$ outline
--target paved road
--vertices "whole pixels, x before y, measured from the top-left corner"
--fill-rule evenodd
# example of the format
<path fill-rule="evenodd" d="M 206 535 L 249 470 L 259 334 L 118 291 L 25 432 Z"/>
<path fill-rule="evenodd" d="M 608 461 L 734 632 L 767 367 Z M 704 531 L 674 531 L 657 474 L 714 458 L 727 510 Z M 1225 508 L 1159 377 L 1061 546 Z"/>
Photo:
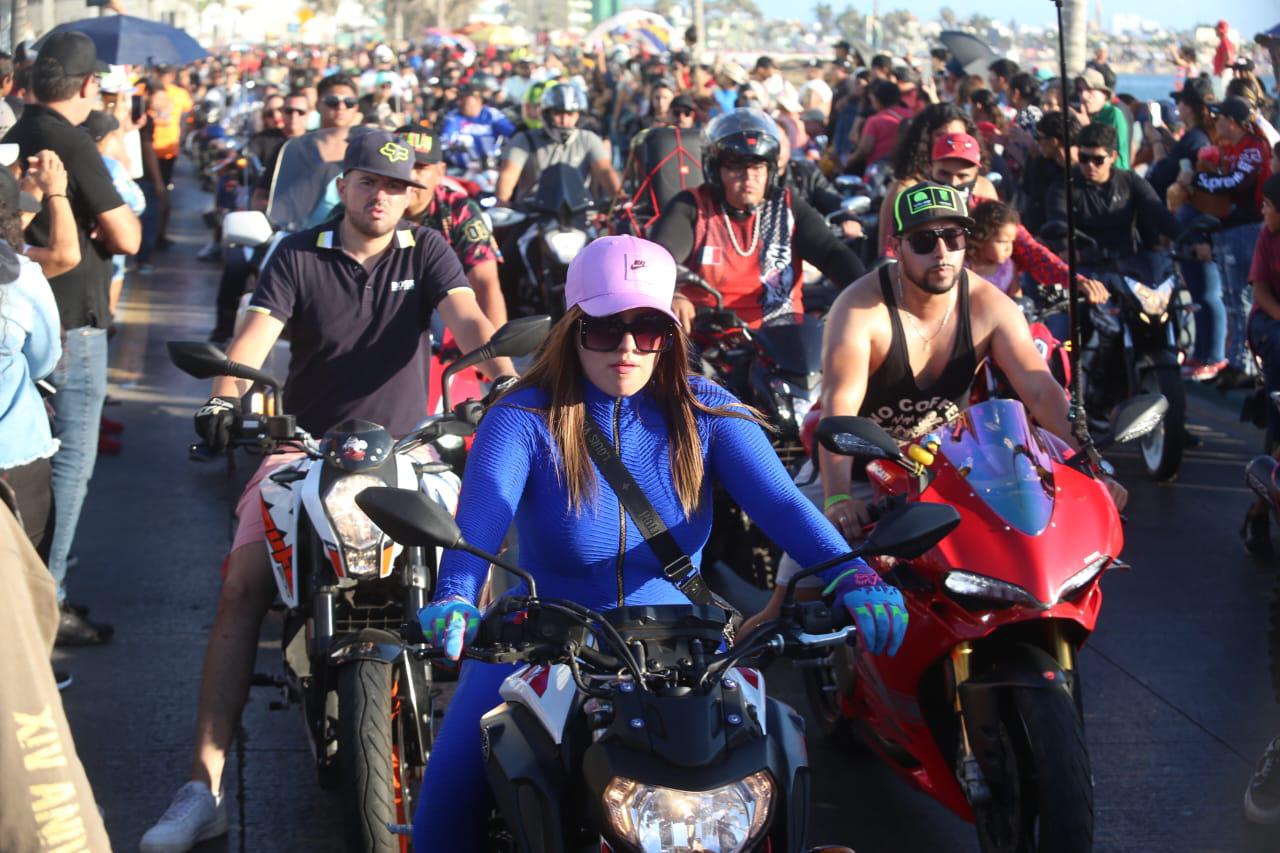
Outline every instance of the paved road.
<path fill-rule="evenodd" d="M 1135 570 L 1107 577 L 1101 627 L 1080 659 L 1087 693 L 1087 729 L 1097 789 L 1096 849 L 1102 853 L 1195 853 L 1280 850 L 1280 835 L 1249 829 L 1239 818 L 1239 800 L 1255 756 L 1280 723 L 1265 675 L 1264 606 L 1273 574 L 1246 561 L 1235 534 L 1248 498 L 1241 469 L 1259 439 L 1222 408 L 1193 399 L 1190 419 L 1204 446 L 1190 453 L 1179 481 L 1170 487 L 1144 482 L 1132 456 L 1113 454 L 1132 493 L 1126 553 Z M 187 463 L 191 413 L 207 396 L 207 383 L 187 379 L 168 365 L 162 344 L 170 339 L 202 339 L 211 328 L 216 269 L 191 258 L 205 237 L 196 220 L 208 197 L 186 190 L 174 224 L 178 247 L 159 256 L 155 277 L 131 279 L 112 352 L 113 416 L 128 424 L 123 455 L 99 460 L 76 545 L 70 596 L 118 627 L 113 645 L 61 655 L 77 682 L 63 698 L 116 848 L 130 851 L 187 774 L 199 669 L 219 584 L 218 566 L 229 541 L 228 512 L 237 490 L 224 467 Z M 335 796 L 317 789 L 299 715 L 269 712 L 270 691 L 256 689 L 242 721 L 246 733 L 227 771 L 233 829 L 225 839 L 203 844 L 199 851 L 340 850 Z M 874 760 L 812 741 L 810 758 L 817 772 L 812 840 L 848 843 L 861 853 L 968 853 L 977 849 L 971 828 L 903 784 Z M 778 666 L 769 689 L 804 707 L 794 674 Z M 271 619 L 259 647 L 259 671 L 276 671 Z"/>

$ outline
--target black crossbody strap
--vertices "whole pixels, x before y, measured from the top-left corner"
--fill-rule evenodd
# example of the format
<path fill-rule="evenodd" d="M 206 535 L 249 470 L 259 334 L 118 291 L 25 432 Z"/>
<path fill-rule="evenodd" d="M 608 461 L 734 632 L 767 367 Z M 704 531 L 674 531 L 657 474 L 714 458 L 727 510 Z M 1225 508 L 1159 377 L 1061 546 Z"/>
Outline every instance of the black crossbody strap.
<path fill-rule="evenodd" d="M 589 417 L 584 418 L 586 443 L 590 455 L 606 481 L 610 484 L 622 505 L 640 530 L 650 548 L 663 566 L 663 574 L 695 604 L 726 606 L 713 596 L 688 556 L 683 551 L 604 433 Z"/>

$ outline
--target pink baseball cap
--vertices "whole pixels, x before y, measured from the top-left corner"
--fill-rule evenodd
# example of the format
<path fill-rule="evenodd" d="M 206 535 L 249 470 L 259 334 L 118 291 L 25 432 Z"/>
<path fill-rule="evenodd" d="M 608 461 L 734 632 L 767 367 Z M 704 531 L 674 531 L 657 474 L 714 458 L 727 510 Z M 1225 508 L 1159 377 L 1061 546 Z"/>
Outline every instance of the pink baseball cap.
<path fill-rule="evenodd" d="M 637 308 L 651 308 L 676 319 L 671 307 L 676 281 L 676 264 L 667 250 L 658 244 L 629 235 L 601 237 L 588 244 L 569 265 L 565 290 L 567 307 L 579 306 L 589 316 L 601 317 Z"/>
<path fill-rule="evenodd" d="M 931 160 L 937 160 L 954 158 L 963 160 L 978 166 L 981 162 L 981 150 L 977 141 L 974 137 L 966 133 L 954 133 L 942 137 L 934 144 L 931 155 Z"/>

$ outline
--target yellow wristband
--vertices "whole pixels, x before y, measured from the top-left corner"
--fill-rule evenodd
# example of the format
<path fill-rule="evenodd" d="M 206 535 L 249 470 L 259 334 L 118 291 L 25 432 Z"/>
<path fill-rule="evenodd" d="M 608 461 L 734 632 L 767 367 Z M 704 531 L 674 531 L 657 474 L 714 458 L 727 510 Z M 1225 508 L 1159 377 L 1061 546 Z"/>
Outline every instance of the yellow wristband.
<path fill-rule="evenodd" d="M 846 493 L 839 493 L 826 498 L 824 502 L 824 511 L 828 510 L 833 506 L 841 502 L 852 500 L 850 495 Z"/>

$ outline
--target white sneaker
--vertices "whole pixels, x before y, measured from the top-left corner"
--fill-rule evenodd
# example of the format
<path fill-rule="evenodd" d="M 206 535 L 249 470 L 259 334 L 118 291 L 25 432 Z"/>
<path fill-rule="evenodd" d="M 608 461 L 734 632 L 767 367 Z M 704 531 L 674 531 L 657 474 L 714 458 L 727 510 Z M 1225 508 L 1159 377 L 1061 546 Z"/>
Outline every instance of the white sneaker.
<path fill-rule="evenodd" d="M 223 796 L 215 797 L 204 782 L 191 781 L 179 788 L 166 811 L 156 824 L 143 835 L 140 844 L 140 853 L 185 853 L 201 841 L 225 834 L 228 830 L 225 803 Z"/>

